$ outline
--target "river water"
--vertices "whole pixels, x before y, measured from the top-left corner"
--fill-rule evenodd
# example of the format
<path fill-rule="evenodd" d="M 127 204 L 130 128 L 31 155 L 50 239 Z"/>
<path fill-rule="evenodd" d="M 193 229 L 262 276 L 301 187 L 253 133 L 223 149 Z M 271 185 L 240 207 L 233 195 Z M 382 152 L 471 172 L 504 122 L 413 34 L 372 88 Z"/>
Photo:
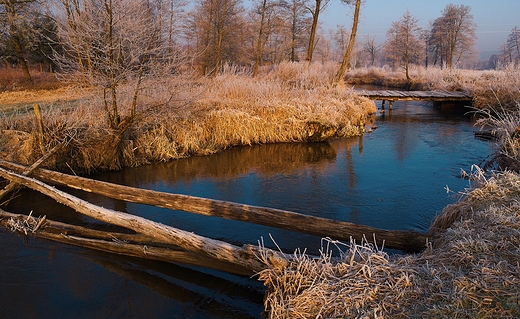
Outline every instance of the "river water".
<path fill-rule="evenodd" d="M 461 169 L 469 171 L 472 165 L 481 163 L 493 150 L 493 142 L 476 139 L 471 118 L 435 107 L 430 102 L 394 102 L 393 111 L 379 112 L 372 120 L 375 129 L 358 138 L 306 144 L 279 144 L 232 148 L 215 155 L 185 159 L 96 175 L 94 178 L 132 186 L 276 208 L 388 229 L 426 231 L 435 216 L 447 205 L 456 201 L 458 193 L 469 186 L 469 182 L 461 177 Z M 0 233 L 0 318 L 259 318 L 263 308 L 262 302 L 264 287 L 256 280 L 199 267 L 190 267 L 117 256 L 36 239 L 25 240 L 2 229 Z M 284 250 L 291 252 L 299 247 L 315 254 L 321 247 L 320 238 L 266 227 L 119 202 L 77 192 L 72 193 L 99 205 L 135 214 L 203 235 L 237 244 L 257 244 L 262 237 L 267 247 L 274 247 L 270 237 Z M 26 191 L 8 205 L 6 210 L 17 213 L 27 213 L 76 224 L 100 224 L 75 213 L 32 191 Z"/>

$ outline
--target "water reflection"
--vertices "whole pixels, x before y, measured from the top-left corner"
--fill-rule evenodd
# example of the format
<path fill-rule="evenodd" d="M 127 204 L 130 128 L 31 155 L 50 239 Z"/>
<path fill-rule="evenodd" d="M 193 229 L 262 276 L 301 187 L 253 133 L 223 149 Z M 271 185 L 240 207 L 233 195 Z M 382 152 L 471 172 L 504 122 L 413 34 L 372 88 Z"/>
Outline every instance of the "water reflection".
<path fill-rule="evenodd" d="M 166 163 L 162 163 L 124 170 L 123 174 L 116 172 L 99 175 L 100 179 L 109 180 L 120 184 L 145 186 L 154 185 L 159 182 L 166 186 L 174 184 L 180 180 L 189 181 L 205 178 L 224 180 L 233 179 L 237 177 L 254 171 L 263 177 L 267 177 L 280 174 L 291 174 L 303 170 L 311 164 L 321 166 L 328 162 L 333 162 L 336 158 L 335 150 L 326 142 L 320 143 L 306 143 L 268 144 L 259 146 L 247 147 L 237 147 L 209 156 L 196 156 Z"/>
<path fill-rule="evenodd" d="M 112 255 L 34 239 L 30 239 L 27 246 L 20 245 L 21 238 L 0 231 L 0 237 L 4 246 L 0 253 L 0 318 L 190 318 L 259 318 L 262 311 L 263 285 L 247 278 L 199 268 L 190 268 L 159 262 Z"/>

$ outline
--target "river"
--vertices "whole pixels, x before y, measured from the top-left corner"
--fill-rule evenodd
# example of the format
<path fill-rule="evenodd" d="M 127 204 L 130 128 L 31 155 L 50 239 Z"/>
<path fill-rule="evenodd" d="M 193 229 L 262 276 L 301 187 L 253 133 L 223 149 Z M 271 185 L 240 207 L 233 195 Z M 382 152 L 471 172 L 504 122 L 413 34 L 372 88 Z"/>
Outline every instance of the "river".
<path fill-rule="evenodd" d="M 426 231 L 435 216 L 447 205 L 456 201 L 458 193 L 469 186 L 469 181 L 461 177 L 461 169 L 469 171 L 472 165 L 481 163 L 493 150 L 494 143 L 475 138 L 471 117 L 443 111 L 430 102 L 394 102 L 393 111 L 379 112 L 373 120 L 374 128 L 361 137 L 320 143 L 259 145 L 247 147 L 235 147 L 212 156 L 196 157 L 95 175 L 94 178 L 132 186 L 276 208 L 388 229 Z M 256 280 L 204 268 L 184 266 L 117 256 L 37 239 L 25 240 L 2 229 L 0 233 L 0 318 L 260 318 L 264 286 Z M 262 237 L 267 247 L 275 247 L 270 237 L 284 250 L 291 252 L 298 248 L 314 253 L 320 249 L 321 238 L 271 228 L 108 200 L 90 194 L 74 193 L 99 205 L 135 214 L 203 235 L 237 244 L 257 244 Z M 95 221 L 81 216 L 32 191 L 23 190 L 23 194 L 9 204 L 5 210 L 17 213 L 29 213 L 71 223 L 100 225 Z"/>

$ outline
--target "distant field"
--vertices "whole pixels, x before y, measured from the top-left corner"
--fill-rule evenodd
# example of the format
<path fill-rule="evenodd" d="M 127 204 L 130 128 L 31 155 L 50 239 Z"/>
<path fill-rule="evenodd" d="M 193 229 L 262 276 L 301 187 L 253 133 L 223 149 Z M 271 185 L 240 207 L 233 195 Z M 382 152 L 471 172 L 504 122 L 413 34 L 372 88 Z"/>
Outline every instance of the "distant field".
<path fill-rule="evenodd" d="M 47 90 L 34 90 L 12 91 L 8 91 L 0 93 L 0 112 L 5 113 L 9 113 L 18 111 L 22 112 L 26 109 L 31 108 L 35 104 L 45 105 L 69 103 L 75 101 L 80 98 L 89 95 L 88 91 L 81 89 L 76 89 L 68 87 L 62 87 L 62 88 Z"/>

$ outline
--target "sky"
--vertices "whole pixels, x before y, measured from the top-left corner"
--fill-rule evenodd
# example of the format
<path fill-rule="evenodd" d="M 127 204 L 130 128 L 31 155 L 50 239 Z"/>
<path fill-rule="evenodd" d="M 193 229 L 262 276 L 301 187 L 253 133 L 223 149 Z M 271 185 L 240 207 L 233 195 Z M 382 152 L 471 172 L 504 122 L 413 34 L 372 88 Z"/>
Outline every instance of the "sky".
<path fill-rule="evenodd" d="M 470 6 L 473 19 L 477 26 L 476 34 L 477 40 L 475 48 L 480 52 L 493 51 L 500 51 L 501 45 L 505 43 L 512 29 L 516 26 L 520 27 L 520 0 L 468 0 L 464 1 L 450 0 L 363 0 L 360 16 L 357 41 L 364 41 L 364 35 L 374 36 L 377 42 L 381 43 L 385 41 L 386 33 L 392 22 L 399 20 L 407 10 L 417 19 L 420 27 L 427 29 L 430 22 L 441 16 L 446 5 L 450 4 Z M 325 30 L 336 29 L 338 25 L 342 25 L 350 29 L 352 24 L 353 6 L 344 5 L 340 0 L 331 0 L 320 19 Z"/>

